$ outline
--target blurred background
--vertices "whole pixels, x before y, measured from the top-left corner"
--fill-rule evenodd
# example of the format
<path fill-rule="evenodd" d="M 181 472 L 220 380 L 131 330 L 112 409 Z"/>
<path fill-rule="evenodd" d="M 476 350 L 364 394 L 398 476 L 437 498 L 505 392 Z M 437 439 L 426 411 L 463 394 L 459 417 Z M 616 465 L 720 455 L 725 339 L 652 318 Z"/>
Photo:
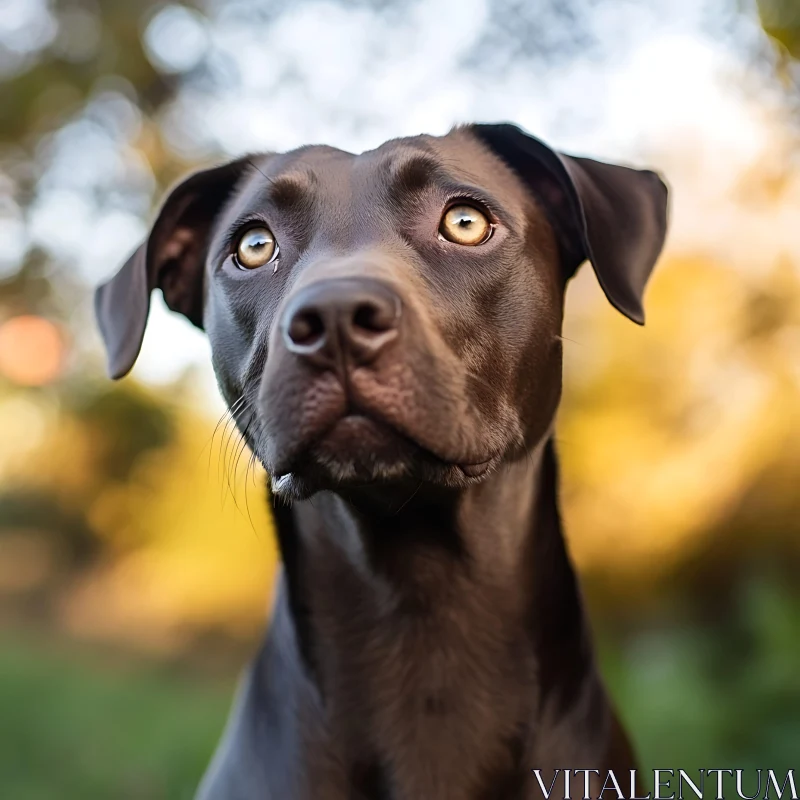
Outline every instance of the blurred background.
<path fill-rule="evenodd" d="M 557 435 L 564 468 L 563 497 L 570 545 L 583 577 L 606 676 L 647 768 L 796 768 L 800 729 L 800 64 L 800 2 L 796 0 L 426 0 L 199 0 L 182 4 L 123 0 L 0 0 L 0 795 L 8 800 L 190 798 L 221 730 L 235 682 L 265 623 L 277 563 L 262 474 L 222 413 L 203 336 L 156 299 L 141 358 L 130 378 L 108 382 L 91 309 L 91 288 L 114 272 L 142 238 L 163 189 L 187 170 L 245 152 L 321 142 L 361 151 L 397 135 L 444 132 L 458 122 L 513 120 L 565 151 L 661 169 L 672 185 L 672 231 L 647 296 L 648 325 L 640 330 L 609 308 L 588 268 L 572 283 L 567 310 L 565 397 Z"/>

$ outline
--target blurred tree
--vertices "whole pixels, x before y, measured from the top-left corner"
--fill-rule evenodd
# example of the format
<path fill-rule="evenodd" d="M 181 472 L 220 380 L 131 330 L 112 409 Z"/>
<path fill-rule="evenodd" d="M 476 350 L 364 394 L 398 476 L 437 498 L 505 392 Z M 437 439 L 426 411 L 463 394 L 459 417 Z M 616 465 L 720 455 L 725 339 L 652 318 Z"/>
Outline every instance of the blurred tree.
<path fill-rule="evenodd" d="M 223 157 L 238 142 L 229 131 L 291 128 L 293 108 L 332 120 L 350 119 L 354 130 L 362 128 L 376 111 L 346 82 L 332 89 L 335 63 L 320 80 L 287 23 L 314 27 L 318 43 L 354 27 L 366 32 L 352 63 L 380 77 L 399 55 L 383 41 L 388 30 L 408 30 L 411 47 L 419 33 L 413 27 L 421 18 L 435 41 L 440 29 L 478 20 L 476 35 L 444 55 L 456 64 L 458 77 L 490 88 L 512 70 L 534 80 L 579 58 L 591 68 L 629 40 L 631 15 L 650 13 L 656 25 L 659 5 L 611 0 L 480 0 L 444 3 L 439 18 L 421 16 L 431 5 L 400 0 L 293 0 L 195 0 L 184 2 L 109 0 L 0 0 L 0 236 L 0 323 L 14 314 L 37 314 L 69 324 L 74 353 L 65 376 L 56 386 L 23 396 L 31 415 L 47 419 L 47 445 L 25 479 L 54 493 L 68 518 L 149 473 L 153 460 L 172 452 L 178 427 L 165 392 L 144 392 L 134 383 L 93 383 L 100 371 L 88 288 L 144 236 L 144 223 L 163 187 L 196 163 Z M 665 264 L 657 318 L 664 321 L 638 338 L 592 311 L 576 321 L 593 327 L 592 369 L 581 369 L 564 408 L 562 434 L 574 481 L 569 504 L 583 566 L 608 566 L 608 552 L 616 555 L 614 569 L 633 572 L 645 562 L 644 582 L 661 567 L 667 574 L 731 528 L 734 518 L 748 521 L 739 536 L 744 542 L 757 518 L 778 538 L 794 536 L 797 527 L 787 523 L 796 509 L 788 478 L 795 466 L 780 441 L 792 439 L 793 376 L 784 363 L 798 290 L 790 278 L 743 281 L 704 258 Z M 732 0 L 702 0 L 702 24 L 717 37 L 763 56 L 768 49 L 752 9 Z M 797 55 L 797 2 L 759 0 L 762 25 L 789 60 Z M 768 389 L 724 405 L 715 386 L 686 373 L 688 363 L 702 364 L 726 386 L 729 376 L 712 367 L 722 351 L 731 372 Z M 104 541 L 142 544 L 123 503 L 115 535 L 106 519 Z M 767 407 L 782 409 L 777 422 L 757 426 Z M 646 474 L 626 466 L 650 460 L 659 465 Z M 0 383 L 0 399 L 19 390 Z M 344 59 L 350 49 L 340 44 L 331 53 Z M 692 286 L 696 305 L 687 304 L 685 286 Z M 762 61 L 772 71 L 779 62 L 771 55 Z M 580 440 L 581 450 L 570 450 L 569 440 Z M 648 536 L 636 536 L 653 519 Z M 436 68 L 423 80 L 436 82 Z"/>
<path fill-rule="evenodd" d="M 758 0 L 758 10 L 764 30 L 774 42 L 778 44 L 781 53 L 794 59 L 800 59 L 800 4 L 795 0 Z"/>
<path fill-rule="evenodd" d="M 148 451 L 165 447 L 172 442 L 174 435 L 173 409 L 164 402 L 164 398 L 119 384 L 108 387 L 102 383 L 81 384 L 72 385 L 65 398 L 65 410 L 72 413 L 88 429 L 87 433 L 96 443 L 95 447 L 96 471 L 104 480 L 123 481 L 129 478 L 132 469 Z"/>

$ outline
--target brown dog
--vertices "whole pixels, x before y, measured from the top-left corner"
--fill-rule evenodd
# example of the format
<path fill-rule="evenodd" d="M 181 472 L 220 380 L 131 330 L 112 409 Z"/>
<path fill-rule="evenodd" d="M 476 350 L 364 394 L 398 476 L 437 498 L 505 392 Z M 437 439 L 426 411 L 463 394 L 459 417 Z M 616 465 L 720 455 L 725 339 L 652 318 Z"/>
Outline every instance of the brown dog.
<path fill-rule="evenodd" d="M 226 736 L 199 793 L 206 800 L 352 800 L 506 800 L 541 796 L 534 768 L 551 777 L 554 769 L 613 769 L 624 778 L 634 762 L 594 665 L 590 636 L 559 522 L 553 422 L 561 391 L 564 286 L 583 260 L 589 260 L 609 301 L 629 318 L 643 323 L 642 293 L 666 236 L 667 190 L 656 174 L 560 155 L 512 125 L 473 125 L 439 138 L 424 136 L 393 141 L 360 156 L 321 146 L 246 158 L 192 176 L 171 191 L 145 244 L 97 294 L 97 313 L 115 379 L 131 370 L 144 336 L 151 289 L 161 288 L 168 305 L 208 331 L 218 383 L 243 435 L 271 476 L 284 569 L 269 633 L 243 684 Z"/>

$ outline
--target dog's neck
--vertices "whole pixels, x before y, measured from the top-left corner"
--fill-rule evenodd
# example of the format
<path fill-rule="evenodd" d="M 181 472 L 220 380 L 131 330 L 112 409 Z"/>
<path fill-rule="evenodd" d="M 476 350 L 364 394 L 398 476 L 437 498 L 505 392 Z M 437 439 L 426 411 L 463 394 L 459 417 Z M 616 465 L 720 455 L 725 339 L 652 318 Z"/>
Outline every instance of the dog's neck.
<path fill-rule="evenodd" d="M 464 753 L 474 754 L 476 767 L 510 775 L 530 739 L 529 722 L 541 715 L 545 699 L 573 696 L 590 668 L 591 658 L 576 582 L 563 543 L 556 499 L 557 476 L 553 443 L 548 440 L 523 458 L 498 470 L 485 481 L 432 506 L 429 498 L 412 497 L 393 514 L 368 512 L 363 504 L 327 492 L 295 506 L 292 519 L 282 510 L 278 522 L 286 575 L 282 601 L 291 613 L 301 655 L 327 715 L 326 724 L 350 753 L 372 747 L 390 754 L 395 774 L 404 758 L 426 761 L 428 747 L 440 766 L 449 758 L 441 752 L 444 740 L 462 763 L 452 769 L 464 771 Z"/>
<path fill-rule="evenodd" d="M 481 483 L 459 492 L 432 491 L 418 484 L 393 493 L 378 490 L 378 495 L 322 493 L 298 509 L 306 536 L 304 544 L 310 556 L 325 553 L 324 572 L 330 577 L 330 563 L 337 562 L 342 572 L 336 579 L 356 582 L 380 602 L 376 607 L 386 614 L 411 612 L 417 603 L 421 611 L 435 614 L 441 605 L 465 603 L 457 589 L 509 590 L 519 585 L 525 561 L 525 544 L 529 539 L 541 477 L 544 444 L 527 457 L 504 466 Z"/>

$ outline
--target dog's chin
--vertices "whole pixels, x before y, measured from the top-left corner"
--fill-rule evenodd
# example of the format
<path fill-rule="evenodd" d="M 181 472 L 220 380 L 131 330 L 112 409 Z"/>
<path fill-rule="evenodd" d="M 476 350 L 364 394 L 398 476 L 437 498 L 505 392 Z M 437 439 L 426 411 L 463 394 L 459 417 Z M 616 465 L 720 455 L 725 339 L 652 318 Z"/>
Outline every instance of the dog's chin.
<path fill-rule="evenodd" d="M 381 422 L 360 414 L 353 414 L 342 418 L 323 436 L 303 449 L 285 468 L 271 469 L 273 494 L 287 500 L 306 499 L 317 492 L 367 488 L 374 492 L 424 484 L 430 484 L 447 488 L 460 488 L 483 479 L 494 465 L 494 459 L 478 465 L 461 465 L 446 462 Z"/>

